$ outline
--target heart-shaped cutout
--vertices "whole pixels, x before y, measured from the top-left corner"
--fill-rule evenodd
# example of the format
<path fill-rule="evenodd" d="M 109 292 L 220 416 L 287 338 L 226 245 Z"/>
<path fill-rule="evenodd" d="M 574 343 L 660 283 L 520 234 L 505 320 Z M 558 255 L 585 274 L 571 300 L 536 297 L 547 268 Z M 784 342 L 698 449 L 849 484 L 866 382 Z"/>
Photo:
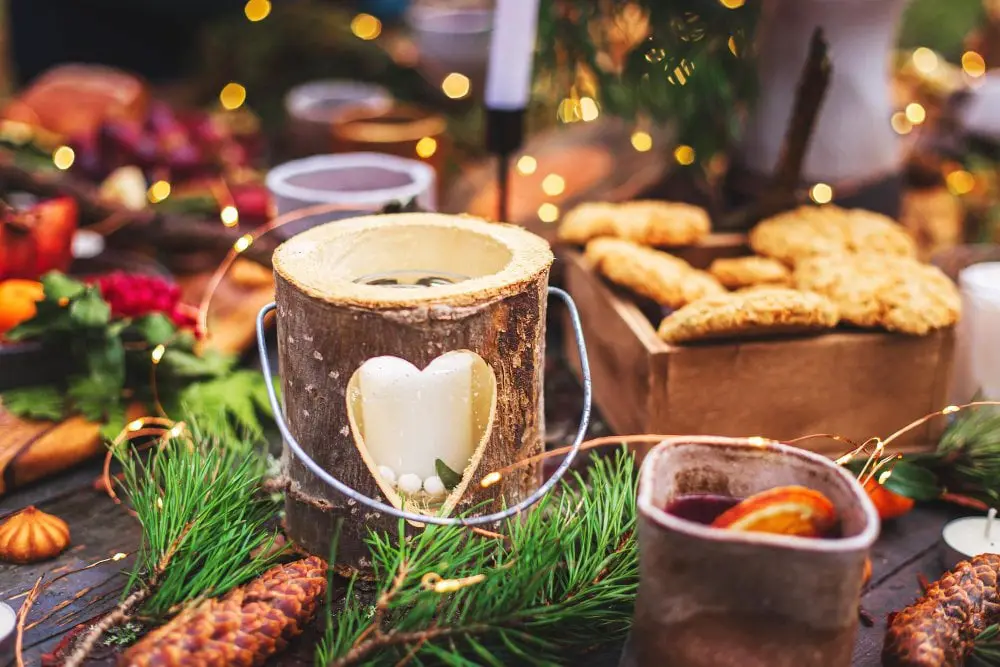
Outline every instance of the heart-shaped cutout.
<path fill-rule="evenodd" d="M 477 469 L 492 430 L 497 405 L 497 384 L 494 370 L 477 353 L 467 350 L 458 350 L 436 357 L 423 371 L 402 358 L 385 356 L 369 359 L 356 370 L 348 383 L 347 406 L 351 431 L 360 455 L 387 499 L 394 507 L 427 514 L 450 513 L 461 498 Z"/>

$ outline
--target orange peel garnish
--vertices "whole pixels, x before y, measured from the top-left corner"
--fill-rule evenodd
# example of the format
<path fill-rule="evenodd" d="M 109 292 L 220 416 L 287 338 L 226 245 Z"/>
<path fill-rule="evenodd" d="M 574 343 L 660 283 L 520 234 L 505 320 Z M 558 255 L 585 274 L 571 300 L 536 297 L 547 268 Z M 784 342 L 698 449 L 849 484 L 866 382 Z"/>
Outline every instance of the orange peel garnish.
<path fill-rule="evenodd" d="M 770 489 L 749 497 L 726 511 L 713 521 L 712 527 L 748 532 L 759 532 L 806 537 L 821 537 L 833 529 L 837 522 L 836 511 L 831 501 L 820 492 L 801 486 L 784 486 Z"/>

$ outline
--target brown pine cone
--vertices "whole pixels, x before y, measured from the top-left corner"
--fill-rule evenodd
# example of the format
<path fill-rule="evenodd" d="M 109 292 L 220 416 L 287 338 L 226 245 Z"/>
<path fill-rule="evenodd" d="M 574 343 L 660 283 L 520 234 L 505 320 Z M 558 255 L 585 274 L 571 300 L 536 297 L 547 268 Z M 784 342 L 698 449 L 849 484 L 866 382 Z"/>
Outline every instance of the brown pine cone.
<path fill-rule="evenodd" d="M 207 600 L 191 610 L 182 613 L 163 626 L 149 633 L 124 654 L 118 664 L 130 667 L 166 667 L 180 665 L 187 667 L 251 667 L 261 665 L 273 654 L 284 649 L 289 639 L 299 635 L 314 613 L 318 603 L 325 593 L 327 581 L 327 567 L 324 561 L 315 556 L 273 567 L 256 579 L 220 598 Z"/>
<path fill-rule="evenodd" d="M 882 664 L 886 667 L 961 667 L 972 649 L 975 637 L 986 628 L 1000 620 L 1000 594 L 997 589 L 1000 554 L 984 554 L 961 562 L 928 588 L 927 592 L 917 602 L 894 615 L 888 627 L 882 653 Z"/>

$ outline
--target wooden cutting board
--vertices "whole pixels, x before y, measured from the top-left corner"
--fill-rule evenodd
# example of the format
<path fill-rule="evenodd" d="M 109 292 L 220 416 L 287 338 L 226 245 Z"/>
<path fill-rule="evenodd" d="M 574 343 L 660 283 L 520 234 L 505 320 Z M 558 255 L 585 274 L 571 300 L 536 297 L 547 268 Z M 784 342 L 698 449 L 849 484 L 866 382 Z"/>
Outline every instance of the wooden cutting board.
<path fill-rule="evenodd" d="M 0 408 L 0 497 L 12 489 L 64 470 L 105 451 L 98 425 L 76 417 L 60 423 L 19 419 Z M 208 323 L 209 335 L 202 344 L 229 354 L 242 354 L 253 346 L 255 338 L 255 319 L 261 307 L 272 301 L 274 297 L 272 278 L 269 270 L 248 261 L 237 261 L 217 290 L 210 306 Z M 211 273 L 202 273 L 178 278 L 184 303 L 198 304 L 211 278 Z"/>

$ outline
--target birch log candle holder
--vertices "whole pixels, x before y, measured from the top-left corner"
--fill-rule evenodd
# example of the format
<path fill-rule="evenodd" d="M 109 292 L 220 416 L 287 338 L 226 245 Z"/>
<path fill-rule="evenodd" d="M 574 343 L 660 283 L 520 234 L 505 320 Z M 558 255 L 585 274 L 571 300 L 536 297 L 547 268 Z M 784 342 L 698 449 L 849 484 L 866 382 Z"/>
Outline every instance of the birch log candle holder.
<path fill-rule="evenodd" d="M 276 301 L 258 316 L 258 334 L 265 374 L 270 375 L 263 335 L 264 316 L 276 307 L 283 410 L 272 393 L 272 402 L 286 446 L 286 530 L 299 545 L 318 555 L 328 556 L 337 521 L 342 519 L 337 564 L 364 570 L 369 564 L 363 541 L 370 528 L 393 532 L 402 516 L 413 531 L 429 523 L 494 524 L 532 504 L 554 485 L 573 459 L 568 455 L 554 476 L 541 485 L 541 464 L 525 466 L 506 476 L 490 473 L 543 451 L 542 399 L 547 281 L 553 255 L 546 241 L 520 228 L 473 219 L 426 212 L 359 217 L 313 228 L 282 244 L 275 253 Z M 589 379 L 584 384 L 584 412 L 573 455 L 582 440 L 589 415 Z M 547 289 L 565 300 L 574 319 L 575 309 L 564 291 Z"/>

